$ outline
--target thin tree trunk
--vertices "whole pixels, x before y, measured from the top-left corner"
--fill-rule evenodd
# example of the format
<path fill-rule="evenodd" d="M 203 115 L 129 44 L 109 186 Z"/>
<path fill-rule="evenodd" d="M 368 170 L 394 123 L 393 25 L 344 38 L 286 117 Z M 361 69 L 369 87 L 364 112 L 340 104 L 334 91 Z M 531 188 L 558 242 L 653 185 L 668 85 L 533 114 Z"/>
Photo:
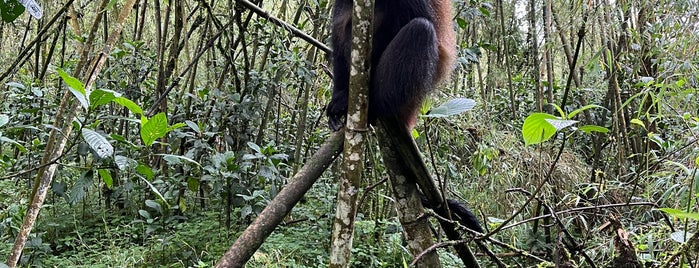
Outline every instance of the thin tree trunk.
<path fill-rule="evenodd" d="M 551 51 L 553 46 L 550 36 L 552 24 L 551 23 L 551 0 L 544 0 L 543 16 L 544 20 L 544 39 L 545 49 L 546 71 L 548 83 L 547 84 L 547 103 L 554 103 L 553 98 L 554 81 L 553 66 L 553 59 Z M 549 112 L 553 114 L 553 107 L 551 107 Z M 566 107 L 560 107 L 564 109 Z"/>
<path fill-rule="evenodd" d="M 541 65 L 539 58 L 539 54 L 538 37 L 536 21 L 537 21 L 536 16 L 537 12 L 536 11 L 536 0 L 529 0 L 529 9 L 530 9 L 528 13 L 529 17 L 529 37 L 531 44 L 531 49 L 530 56 L 532 60 L 532 77 L 534 81 L 535 90 L 536 94 L 536 105 L 537 111 L 543 111 L 543 107 L 544 99 L 543 92 L 541 86 L 541 77 L 540 73 Z"/>
<path fill-rule="evenodd" d="M 566 36 L 564 31 L 561 29 L 565 28 L 560 24 L 556 11 L 555 13 L 551 8 L 551 15 L 555 24 L 556 28 L 558 29 L 557 33 L 561 42 L 568 65 L 572 66 L 573 57 L 571 49 L 571 44 Z M 575 83 L 575 86 L 579 88 L 581 85 L 581 81 L 579 76 L 577 72 L 573 69 L 570 70 L 572 76 Z"/>
<path fill-rule="evenodd" d="M 341 178 L 339 182 L 336 212 L 333 227 L 329 267 L 333 268 L 346 267 L 350 266 L 355 220 L 358 207 L 357 203 L 364 163 L 364 146 L 368 132 L 368 96 L 370 81 L 370 56 L 372 41 L 372 26 L 374 7 L 374 0 L 355 0 L 352 15 L 352 55 L 350 65 L 350 78 L 347 123 L 345 127 L 345 139 L 343 155 L 343 168 Z"/>
<path fill-rule="evenodd" d="M 501 32 L 504 37 L 502 40 L 503 42 L 503 63 L 505 67 L 507 76 L 508 89 L 510 100 L 511 118 L 516 118 L 517 106 L 517 102 L 514 89 L 509 58 L 509 35 L 506 30 L 504 19 L 504 15 L 503 0 L 498 0 L 497 3 L 500 22 Z"/>

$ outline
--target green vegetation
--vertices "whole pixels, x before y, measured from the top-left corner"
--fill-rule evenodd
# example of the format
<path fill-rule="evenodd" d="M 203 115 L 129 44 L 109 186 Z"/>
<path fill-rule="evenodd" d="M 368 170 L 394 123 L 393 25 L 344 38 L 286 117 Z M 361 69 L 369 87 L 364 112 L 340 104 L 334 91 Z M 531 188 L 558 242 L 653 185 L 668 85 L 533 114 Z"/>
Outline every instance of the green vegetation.
<path fill-rule="evenodd" d="M 323 110 L 332 91 L 325 49 L 256 14 L 241 1 L 108 1 L 38 1 L 44 11 L 40 21 L 30 16 L 19 1 L 0 1 L 0 216 L 0 256 L 9 256 L 32 205 L 47 184 L 45 199 L 24 246 L 18 265 L 28 267 L 211 267 L 330 135 Z M 469 242 L 483 268 L 496 266 L 496 260 L 511 266 L 619 267 L 620 262 L 635 267 L 696 267 L 699 263 L 699 56 L 699 8 L 694 1 L 468 1 L 456 0 L 454 4 L 459 59 L 453 76 L 425 105 L 413 134 L 428 166 L 450 197 L 468 204 L 488 231 L 498 230 L 487 238 L 476 237 L 493 255 Z M 249 261 L 248 267 L 327 267 L 341 164 L 336 160 Z M 366 149 L 360 205 L 355 230 L 352 265 L 356 267 L 404 267 L 413 261 L 398 221 L 377 142 L 372 136 Z M 329 43 L 331 1 L 253 1 L 266 11 L 322 43 Z M 444 267 L 459 267 L 462 263 L 450 247 L 441 247 L 438 252 Z"/>

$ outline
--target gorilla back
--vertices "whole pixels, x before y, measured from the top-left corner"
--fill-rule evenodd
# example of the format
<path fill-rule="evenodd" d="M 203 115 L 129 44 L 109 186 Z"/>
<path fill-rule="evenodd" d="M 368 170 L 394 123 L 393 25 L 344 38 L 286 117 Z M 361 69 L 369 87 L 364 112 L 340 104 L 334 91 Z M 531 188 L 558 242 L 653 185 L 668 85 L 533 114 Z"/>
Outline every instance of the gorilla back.
<path fill-rule="evenodd" d="M 414 126 L 418 109 L 423 100 L 437 84 L 451 73 L 455 52 L 454 34 L 451 22 L 451 8 L 448 0 L 377 0 L 375 4 L 374 19 L 374 30 L 371 59 L 371 75 L 369 105 L 369 122 L 373 124 L 377 118 L 384 116 L 398 116 L 410 129 Z M 330 128 L 335 131 L 343 127 L 343 118 L 347 111 L 349 87 L 349 71 L 350 67 L 352 0 L 337 0 L 334 5 L 332 38 L 334 86 L 332 98 L 327 110 Z"/>

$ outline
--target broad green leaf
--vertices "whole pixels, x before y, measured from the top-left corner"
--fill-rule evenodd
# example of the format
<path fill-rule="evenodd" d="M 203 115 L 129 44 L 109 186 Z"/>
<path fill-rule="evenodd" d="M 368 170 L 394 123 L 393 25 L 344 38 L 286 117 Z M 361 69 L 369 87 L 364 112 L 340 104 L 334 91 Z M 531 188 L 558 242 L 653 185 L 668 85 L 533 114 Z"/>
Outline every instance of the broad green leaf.
<path fill-rule="evenodd" d="M 25 7 L 16 0 L 4 0 L 0 2 L 0 14 L 3 21 L 8 23 L 12 22 L 17 18 L 25 11 Z"/>
<path fill-rule="evenodd" d="M 9 116 L 4 114 L 0 114 L 0 127 L 4 126 L 5 125 L 9 122 Z"/>
<path fill-rule="evenodd" d="M 142 122 L 145 122 L 141 126 L 140 134 L 145 146 L 149 146 L 153 144 L 157 139 L 164 137 L 167 133 L 168 129 L 167 118 L 165 114 L 161 112 L 149 119 L 142 118 Z"/>
<path fill-rule="evenodd" d="M 95 155 L 96 156 L 101 159 L 106 158 L 113 155 L 114 151 L 112 146 L 105 137 L 98 133 L 92 130 L 83 127 L 82 131 L 82 135 L 84 140 L 90 147 Z"/>
<path fill-rule="evenodd" d="M 457 98 L 448 101 L 441 105 L 431 110 L 429 114 L 423 116 L 425 117 L 440 118 L 460 114 L 468 111 L 473 110 L 476 104 L 475 100 L 470 99 L 466 98 Z"/>
<path fill-rule="evenodd" d="M 692 172 L 687 166 L 682 163 L 675 161 L 668 160 L 664 162 L 666 163 L 664 164 L 670 165 L 682 170 L 687 176 L 690 176 Z"/>
<path fill-rule="evenodd" d="M 76 180 L 74 182 L 69 192 L 68 202 L 73 205 L 84 199 L 86 195 L 89 188 L 93 185 L 94 175 L 94 170 L 91 169 L 86 171 Z"/>
<path fill-rule="evenodd" d="M 531 145 L 540 143 L 546 141 L 552 137 L 556 132 L 556 128 L 548 122 L 547 123 L 546 119 L 559 119 L 552 115 L 545 113 L 533 113 L 526 118 L 523 124 L 522 129 L 522 135 L 526 145 Z"/>
<path fill-rule="evenodd" d="M 647 134 L 647 136 L 649 139 L 650 140 L 659 146 L 662 147 L 665 142 L 665 141 L 661 136 L 651 132 Z"/>
<path fill-rule="evenodd" d="M 113 179 L 109 171 L 105 169 L 98 169 L 98 173 L 100 177 L 103 181 L 107 187 L 107 188 L 111 189 L 113 185 Z"/>
<path fill-rule="evenodd" d="M 646 85 L 650 85 L 655 79 L 653 77 L 641 76 L 639 79 L 640 82 L 646 84 Z"/>
<path fill-rule="evenodd" d="M 116 92 L 110 90 L 102 89 L 98 89 L 91 92 L 89 98 L 90 96 L 90 108 L 95 108 L 106 104 L 118 97 L 120 97 L 120 94 Z"/>
<path fill-rule="evenodd" d="M 486 50 L 492 51 L 496 51 L 498 50 L 498 46 L 488 43 L 479 43 L 478 46 Z"/>
<path fill-rule="evenodd" d="M 241 219 L 242 218 L 244 218 L 252 214 L 252 207 L 249 205 L 244 205 L 240 210 Z"/>
<path fill-rule="evenodd" d="M 77 78 L 73 77 L 61 69 L 57 67 L 57 71 L 59 75 L 69 88 L 69 91 L 72 93 L 85 109 L 89 108 L 90 106 L 85 89 L 84 85 Z"/>
<path fill-rule="evenodd" d="M 132 101 L 124 97 L 116 97 L 116 98 L 112 100 L 112 101 L 125 107 L 133 113 L 139 115 L 143 115 L 143 111 L 142 108 Z"/>
<path fill-rule="evenodd" d="M 695 163 L 698 168 L 699 166 L 699 158 L 698 156 L 695 160 Z"/>
<path fill-rule="evenodd" d="M 155 174 L 154 173 L 151 168 L 143 164 L 139 164 L 136 169 L 137 172 L 142 175 L 146 177 L 147 180 L 152 180 Z"/>
<path fill-rule="evenodd" d="M 580 130 L 584 132 L 589 134 L 589 133 L 593 132 L 608 133 L 609 131 L 610 130 L 604 127 L 593 125 L 586 125 L 578 128 Z"/>
<path fill-rule="evenodd" d="M 598 105 L 590 104 L 592 105 L 587 105 L 571 112 L 567 117 L 568 119 L 572 119 L 574 117 L 579 113 L 589 109 L 596 108 L 605 108 L 603 107 Z"/>

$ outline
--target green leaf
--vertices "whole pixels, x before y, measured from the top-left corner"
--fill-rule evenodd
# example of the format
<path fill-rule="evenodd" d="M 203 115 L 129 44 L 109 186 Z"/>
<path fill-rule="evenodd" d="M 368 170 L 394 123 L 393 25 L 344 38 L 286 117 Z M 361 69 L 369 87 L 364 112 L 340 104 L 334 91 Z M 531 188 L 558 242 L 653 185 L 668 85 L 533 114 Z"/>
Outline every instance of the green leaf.
<path fill-rule="evenodd" d="M 68 198 L 68 202 L 73 205 L 84 199 L 87 193 L 88 189 L 92 186 L 94 177 L 94 170 L 88 170 L 83 173 L 81 177 L 76 180 L 73 184 L 72 188 L 70 190 L 70 194 Z"/>
<path fill-rule="evenodd" d="M 164 204 L 166 204 L 168 208 L 170 207 L 169 205 L 161 193 L 147 180 L 143 178 L 141 178 L 149 187 L 154 194 L 161 200 L 162 200 Z"/>
<path fill-rule="evenodd" d="M 111 0 L 107 5 L 104 10 L 110 10 L 115 6 L 118 1 L 116 0 Z"/>
<path fill-rule="evenodd" d="M 478 46 L 486 50 L 492 51 L 496 51 L 498 50 L 498 46 L 488 43 L 479 43 Z"/>
<path fill-rule="evenodd" d="M 151 219 L 151 217 L 150 213 L 145 210 L 139 210 L 138 213 L 143 217 L 147 219 Z"/>
<path fill-rule="evenodd" d="M 411 137 L 412 135 L 413 139 L 418 139 L 420 137 L 420 133 L 415 129 L 414 128 L 411 132 Z"/>
<path fill-rule="evenodd" d="M 491 15 L 490 11 L 486 8 L 481 6 L 477 9 L 486 17 L 490 17 Z"/>
<path fill-rule="evenodd" d="M 429 114 L 423 116 L 425 117 L 440 118 L 461 114 L 468 111 L 473 110 L 476 104 L 475 100 L 470 99 L 466 98 L 455 98 L 457 99 L 452 99 L 437 107 L 431 110 Z"/>
<path fill-rule="evenodd" d="M 98 169 L 98 172 L 100 177 L 104 182 L 107 187 L 107 188 L 111 189 L 113 185 L 113 179 L 109 171 L 105 169 Z"/>
<path fill-rule="evenodd" d="M 12 22 L 17 18 L 25 11 L 25 7 L 16 0 L 5 0 L 0 2 L 0 14 L 3 21 L 8 23 Z"/>
<path fill-rule="evenodd" d="M 158 212 L 162 214 L 162 206 L 161 208 L 160 204 L 153 200 L 146 200 L 145 202 L 146 206 L 154 209 Z"/>
<path fill-rule="evenodd" d="M 552 115 L 545 113 L 533 113 L 526 118 L 523 124 L 522 129 L 522 135 L 526 145 L 531 145 L 540 143 L 546 141 L 552 137 L 556 132 L 556 128 L 548 122 L 547 123 L 546 119 L 559 119 Z"/>
<path fill-rule="evenodd" d="M 5 125 L 9 122 L 9 116 L 4 114 L 0 114 L 0 127 L 4 126 Z"/>
<path fill-rule="evenodd" d="M 12 139 L 6 137 L 0 136 L 0 143 L 8 143 L 12 144 L 18 149 L 22 152 L 25 153 L 27 152 L 26 148 L 20 144 L 20 143 Z"/>
<path fill-rule="evenodd" d="M 181 128 L 187 125 L 184 123 L 177 123 L 167 128 L 167 132 L 170 132 L 176 129 Z"/>
<path fill-rule="evenodd" d="M 120 170 L 126 170 L 128 167 L 136 164 L 136 161 L 128 157 L 123 156 L 119 155 L 115 155 L 114 160 L 115 163 L 119 169 Z"/>
<path fill-rule="evenodd" d="M 630 123 L 633 124 L 640 126 L 645 129 L 646 128 L 644 123 L 641 120 L 634 118 L 635 119 L 631 119 Z"/>
<path fill-rule="evenodd" d="M 200 166 L 200 164 L 194 160 L 193 159 L 182 156 L 170 154 L 157 154 L 155 155 L 163 156 L 163 159 L 172 164 L 177 164 L 181 163 L 181 160 L 192 163 L 198 166 Z"/>
<path fill-rule="evenodd" d="M 252 142 L 247 142 L 248 147 L 252 149 L 256 152 L 261 154 L 262 152 L 262 150 L 259 145 L 256 144 Z"/>
<path fill-rule="evenodd" d="M 561 107 L 554 103 L 549 103 L 549 105 L 553 106 L 558 112 L 560 117 L 563 118 L 565 118 L 565 114 Z"/>
<path fill-rule="evenodd" d="M 188 177 L 190 178 L 187 178 L 187 186 L 190 191 L 194 192 L 198 190 L 199 188 L 199 180 L 196 179 L 192 177 Z"/>
<path fill-rule="evenodd" d="M 681 219 L 689 219 L 698 220 L 699 222 L 699 213 L 689 213 L 682 210 L 670 208 L 661 208 L 657 210 L 659 210 L 664 212 L 674 217 Z"/>
<path fill-rule="evenodd" d="M 124 137 L 120 135 L 112 133 L 111 135 L 110 133 L 110 138 L 115 141 L 119 143 L 125 144 L 133 149 L 139 149 L 140 147 L 128 140 Z"/>
<path fill-rule="evenodd" d="M 589 134 L 589 133 L 593 132 L 608 133 L 609 131 L 610 130 L 604 127 L 593 125 L 586 125 L 578 128 L 580 130 L 584 132 Z"/>
<path fill-rule="evenodd" d="M 154 141 L 165 136 L 168 131 L 167 119 L 166 114 L 161 112 L 157 114 L 150 119 L 142 118 L 142 123 L 140 133 L 142 139 L 145 145 L 148 146 L 153 145 Z"/>
<path fill-rule="evenodd" d="M 70 92 L 74 95 L 84 108 L 86 109 L 90 107 L 89 100 L 88 100 L 84 85 L 77 78 L 73 77 L 61 69 L 57 67 L 57 71 L 59 75 L 69 88 Z"/>
<path fill-rule="evenodd" d="M 186 120 L 185 123 L 187 126 L 193 130 L 198 133 L 201 133 L 201 131 L 198 125 L 192 121 L 190 120 Z"/>
<path fill-rule="evenodd" d="M 84 140 L 90 147 L 95 155 L 96 156 L 101 159 L 106 158 L 113 155 L 114 151 L 112 146 L 105 137 L 98 133 L 92 130 L 83 127 L 82 131 L 82 135 Z"/>
<path fill-rule="evenodd" d="M 589 109 L 596 108 L 605 108 L 603 107 L 598 105 L 590 104 L 592 105 L 587 105 L 571 112 L 567 117 L 568 119 L 572 119 L 574 117 L 579 113 Z"/>
<path fill-rule="evenodd" d="M 180 210 L 183 212 L 186 212 L 187 210 L 186 198 L 180 198 L 179 201 L 178 205 Z"/>
<path fill-rule="evenodd" d="M 457 25 L 462 29 L 466 29 L 466 28 L 468 25 L 466 21 L 462 18 L 461 17 L 457 17 Z"/>
<path fill-rule="evenodd" d="M 89 98 L 90 96 L 90 108 L 95 108 L 106 104 L 110 102 L 121 95 L 121 94 L 110 90 L 102 89 L 98 89 L 91 92 Z"/>
<path fill-rule="evenodd" d="M 132 101 L 124 97 L 116 97 L 116 98 L 112 100 L 114 102 L 124 107 L 125 107 L 133 113 L 139 115 L 143 115 L 143 111 L 142 108 Z"/>
<path fill-rule="evenodd" d="M 139 164 L 136 169 L 137 172 L 142 175 L 146 177 L 147 180 L 152 180 L 155 174 L 154 173 L 151 168 L 143 164 Z"/>
<path fill-rule="evenodd" d="M 698 168 L 699 166 L 699 158 L 698 156 L 695 160 L 695 164 Z"/>

